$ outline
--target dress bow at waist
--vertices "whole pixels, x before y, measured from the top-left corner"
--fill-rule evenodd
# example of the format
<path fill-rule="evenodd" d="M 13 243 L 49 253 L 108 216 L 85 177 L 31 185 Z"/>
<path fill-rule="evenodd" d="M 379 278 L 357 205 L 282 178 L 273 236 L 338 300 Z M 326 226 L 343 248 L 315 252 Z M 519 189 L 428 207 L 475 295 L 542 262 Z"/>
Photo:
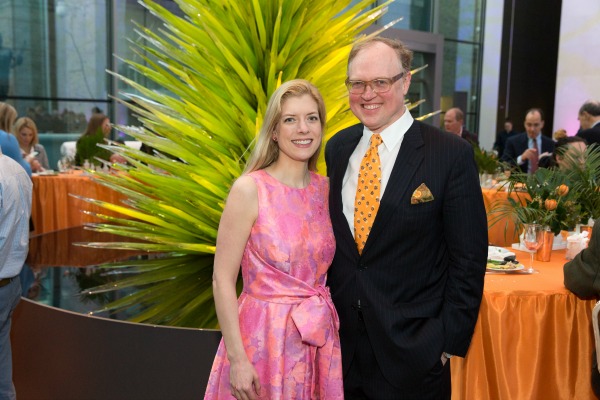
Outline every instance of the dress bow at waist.
<path fill-rule="evenodd" d="M 303 341 L 313 346 L 321 347 L 326 343 L 328 334 L 332 327 L 336 332 L 339 328 L 339 321 L 337 313 L 333 305 L 328 287 L 323 286 L 316 287 L 316 294 L 303 300 L 291 313 L 291 317 L 299 331 Z"/>

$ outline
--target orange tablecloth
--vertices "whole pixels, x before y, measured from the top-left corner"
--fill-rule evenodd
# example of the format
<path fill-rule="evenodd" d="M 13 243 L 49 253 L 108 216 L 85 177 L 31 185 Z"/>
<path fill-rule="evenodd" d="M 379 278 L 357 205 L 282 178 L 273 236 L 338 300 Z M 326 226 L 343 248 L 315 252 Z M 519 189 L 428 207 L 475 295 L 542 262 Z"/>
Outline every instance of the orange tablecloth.
<path fill-rule="evenodd" d="M 542 399 L 578 400 L 595 399 L 591 386 L 591 360 L 594 344 L 591 320 L 591 312 L 596 300 L 581 300 L 563 286 L 563 266 L 566 261 L 564 250 L 553 251 L 550 262 L 533 261 L 538 272 L 532 275 L 486 274 L 484 294 L 473 339 L 466 358 L 451 358 L 453 400 L 495 400 L 502 399 L 519 400 Z M 518 259 L 527 266 L 530 254 L 516 251 Z"/>
<path fill-rule="evenodd" d="M 494 225 L 490 227 L 492 220 L 498 216 L 488 215 L 488 242 L 493 245 L 498 246 L 510 246 L 514 243 L 519 242 L 518 235 L 514 233 L 515 225 L 513 221 L 509 219 L 504 219 L 495 223 Z M 503 202 L 508 204 L 508 195 L 506 191 L 499 191 L 496 189 L 486 189 L 482 188 L 482 191 L 486 212 L 490 211 L 495 202 Z M 512 198 L 517 199 L 516 194 L 512 194 Z"/>
<path fill-rule="evenodd" d="M 35 229 L 33 234 L 40 234 L 82 225 L 86 223 L 103 221 L 98 218 L 85 214 L 83 210 L 113 215 L 117 215 L 102 208 L 70 196 L 72 194 L 118 204 L 126 197 L 116 192 L 91 180 L 91 178 L 80 171 L 69 174 L 63 174 L 48 176 L 33 176 L 33 188 L 32 217 Z"/>

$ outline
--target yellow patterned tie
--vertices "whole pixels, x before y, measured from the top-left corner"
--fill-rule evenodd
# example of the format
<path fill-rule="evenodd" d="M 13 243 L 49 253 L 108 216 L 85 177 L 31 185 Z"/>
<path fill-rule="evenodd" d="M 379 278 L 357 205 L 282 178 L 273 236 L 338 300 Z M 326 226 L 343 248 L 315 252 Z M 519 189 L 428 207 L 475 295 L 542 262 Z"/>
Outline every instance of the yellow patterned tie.
<path fill-rule="evenodd" d="M 356 196 L 355 200 L 354 219 L 355 240 L 359 253 L 361 254 L 370 232 L 379 207 L 380 197 L 381 173 L 381 165 L 378 150 L 378 146 L 383 142 L 380 134 L 373 134 L 370 139 L 369 148 L 365 154 L 361 163 L 359 172 Z"/>

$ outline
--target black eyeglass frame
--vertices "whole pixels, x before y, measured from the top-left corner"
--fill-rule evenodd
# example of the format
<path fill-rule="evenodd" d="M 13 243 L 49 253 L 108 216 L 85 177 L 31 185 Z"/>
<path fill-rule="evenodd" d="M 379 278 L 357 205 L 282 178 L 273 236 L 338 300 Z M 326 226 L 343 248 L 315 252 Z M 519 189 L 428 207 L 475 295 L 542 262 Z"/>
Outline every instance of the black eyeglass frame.
<path fill-rule="evenodd" d="M 363 94 L 366 90 L 367 86 L 370 86 L 373 91 L 377 93 L 384 93 L 390 90 L 394 83 L 401 79 L 405 74 L 405 72 L 402 72 L 397 75 L 390 78 L 376 78 L 372 80 L 367 81 L 355 80 L 349 80 L 349 78 L 345 79 L 345 84 L 349 92 L 353 94 Z M 385 90 L 377 90 L 372 86 L 373 82 L 380 80 L 389 81 L 389 88 Z M 362 83 L 365 85 L 363 91 L 352 91 L 353 85 L 357 84 Z"/>

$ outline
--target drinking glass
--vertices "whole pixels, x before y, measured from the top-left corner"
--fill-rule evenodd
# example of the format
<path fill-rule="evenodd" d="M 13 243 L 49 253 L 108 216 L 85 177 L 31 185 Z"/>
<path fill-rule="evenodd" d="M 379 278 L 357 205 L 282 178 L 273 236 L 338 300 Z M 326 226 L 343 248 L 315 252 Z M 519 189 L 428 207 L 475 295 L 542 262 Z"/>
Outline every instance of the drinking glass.
<path fill-rule="evenodd" d="M 544 230 L 542 225 L 538 224 L 524 224 L 523 241 L 524 245 L 530 253 L 530 263 L 529 268 L 526 272 L 534 272 L 533 265 L 534 256 L 535 252 L 539 249 L 543 242 L 543 234 Z"/>

